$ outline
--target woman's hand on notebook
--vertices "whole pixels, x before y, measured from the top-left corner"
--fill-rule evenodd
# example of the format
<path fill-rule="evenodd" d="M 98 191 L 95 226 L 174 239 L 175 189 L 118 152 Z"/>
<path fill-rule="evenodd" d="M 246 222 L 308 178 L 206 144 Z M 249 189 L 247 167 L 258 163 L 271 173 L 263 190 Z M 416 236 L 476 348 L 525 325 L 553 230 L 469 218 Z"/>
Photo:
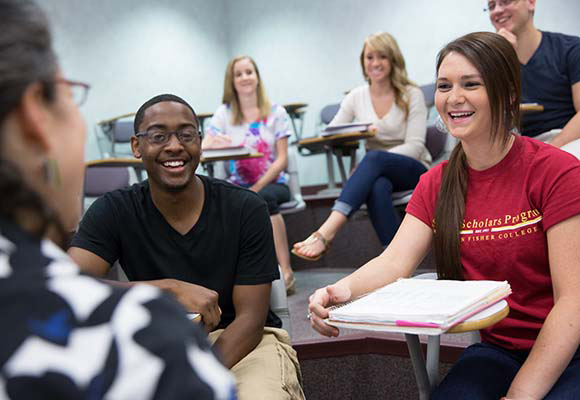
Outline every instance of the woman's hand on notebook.
<path fill-rule="evenodd" d="M 344 285 L 340 284 L 334 284 L 318 289 L 309 297 L 309 313 L 311 325 L 316 331 L 325 336 L 338 336 L 339 332 L 338 328 L 329 325 L 323 320 L 329 317 L 328 316 L 329 307 L 346 302 L 346 301 L 350 300 L 351 294 L 350 289 Z"/>
<path fill-rule="evenodd" d="M 232 141 L 231 137 L 223 134 L 219 134 L 215 135 L 208 134 L 202 141 L 202 150 L 207 149 L 215 149 L 226 148 L 232 146 Z"/>

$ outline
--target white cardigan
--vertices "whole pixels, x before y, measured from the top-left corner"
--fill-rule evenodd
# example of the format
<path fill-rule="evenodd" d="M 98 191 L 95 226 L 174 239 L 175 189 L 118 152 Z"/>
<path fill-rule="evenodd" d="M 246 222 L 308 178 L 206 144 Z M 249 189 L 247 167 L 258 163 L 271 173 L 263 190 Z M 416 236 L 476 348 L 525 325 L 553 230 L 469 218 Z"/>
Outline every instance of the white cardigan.
<path fill-rule="evenodd" d="M 382 150 L 404 155 L 415 159 L 421 162 L 428 168 L 431 161 L 431 156 L 425 146 L 427 111 L 422 91 L 417 87 L 408 85 L 406 94 L 409 105 L 409 113 L 407 119 L 403 110 L 394 103 L 386 115 L 379 119 L 372 105 L 369 85 L 367 84 L 356 88 L 349 92 L 343 100 L 338 112 L 329 125 L 352 122 L 354 120 L 361 122 L 372 122 L 377 128 L 377 135 L 373 138 L 367 139 L 366 150 Z"/>

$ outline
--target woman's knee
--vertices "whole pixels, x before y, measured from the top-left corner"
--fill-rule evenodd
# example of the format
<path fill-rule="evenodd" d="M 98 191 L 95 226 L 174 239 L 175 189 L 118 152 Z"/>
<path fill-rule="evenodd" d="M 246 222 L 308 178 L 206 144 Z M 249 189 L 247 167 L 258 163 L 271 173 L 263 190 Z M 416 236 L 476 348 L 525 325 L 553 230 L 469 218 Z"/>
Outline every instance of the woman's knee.
<path fill-rule="evenodd" d="M 373 184 L 371 192 L 371 196 L 377 196 L 391 195 L 393 191 L 393 185 L 391 181 L 385 177 L 381 176 L 377 178 Z"/>
<path fill-rule="evenodd" d="M 279 213 L 279 206 L 278 201 L 275 195 L 268 191 L 262 191 L 258 192 L 259 196 L 266 202 L 270 216 Z"/>
<path fill-rule="evenodd" d="M 272 200 L 266 200 L 267 205 L 268 207 L 268 211 L 270 216 L 279 214 L 280 212 L 280 207 L 278 203 L 275 199 L 270 199 Z"/>
<path fill-rule="evenodd" d="M 380 150 L 371 150 L 366 153 L 361 162 L 361 164 L 364 163 L 368 163 L 373 164 L 381 162 L 388 153 Z"/>

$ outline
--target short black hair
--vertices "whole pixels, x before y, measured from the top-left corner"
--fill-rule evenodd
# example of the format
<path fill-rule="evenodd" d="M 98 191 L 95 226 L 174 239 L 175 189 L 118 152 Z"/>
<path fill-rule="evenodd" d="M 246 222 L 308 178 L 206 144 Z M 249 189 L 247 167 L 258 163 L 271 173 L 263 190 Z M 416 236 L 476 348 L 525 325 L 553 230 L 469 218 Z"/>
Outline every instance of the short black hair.
<path fill-rule="evenodd" d="M 138 133 L 139 126 L 140 126 L 143 120 L 145 112 L 148 108 L 158 103 L 163 102 L 175 102 L 180 103 L 184 105 L 191 110 L 192 113 L 197 124 L 198 129 L 200 129 L 200 126 L 198 118 L 193 108 L 185 100 L 178 96 L 171 94 L 160 94 L 150 99 L 143 104 L 138 110 L 135 116 L 134 123 L 134 134 Z"/>

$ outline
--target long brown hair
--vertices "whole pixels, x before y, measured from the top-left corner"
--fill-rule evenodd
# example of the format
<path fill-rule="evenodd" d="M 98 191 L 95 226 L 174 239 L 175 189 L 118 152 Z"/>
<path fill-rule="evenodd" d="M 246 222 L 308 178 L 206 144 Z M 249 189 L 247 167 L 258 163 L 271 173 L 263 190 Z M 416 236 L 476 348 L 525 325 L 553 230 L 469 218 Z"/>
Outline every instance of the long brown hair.
<path fill-rule="evenodd" d="M 499 141 L 507 147 L 512 129 L 519 127 L 520 120 L 519 107 L 521 94 L 520 69 L 516 52 L 508 41 L 498 34 L 487 32 L 476 32 L 461 37 L 447 44 L 439 53 L 437 59 L 437 74 L 444 58 L 452 52 L 464 56 L 481 74 L 490 104 L 491 124 L 490 141 Z M 434 246 L 439 279 L 463 279 L 463 270 L 460 254 L 460 237 L 465 211 L 465 202 L 468 179 L 467 160 L 460 141 L 454 149 L 444 170 L 435 212 L 435 223 Z"/>
<path fill-rule="evenodd" d="M 222 103 L 230 106 L 233 114 L 233 125 L 241 125 L 244 120 L 239 101 L 238 95 L 234 86 L 234 72 L 233 72 L 235 63 L 241 60 L 246 59 L 250 61 L 255 69 L 258 80 L 257 91 L 257 97 L 258 107 L 260 111 L 260 119 L 266 118 L 271 113 L 271 103 L 266 95 L 263 83 L 262 82 L 258 68 L 254 60 L 248 56 L 238 56 L 230 60 L 226 68 L 224 83 L 224 88 L 222 100 Z"/>
<path fill-rule="evenodd" d="M 395 104 L 404 111 L 405 115 L 408 116 L 409 110 L 409 100 L 406 95 L 406 87 L 409 85 L 417 86 L 410 81 L 407 74 L 405 60 L 394 37 L 388 33 L 384 32 L 379 32 L 370 35 L 366 38 L 360 56 L 360 61 L 363 75 L 366 81 L 370 83 L 369 77 L 367 76 L 364 65 L 364 53 L 366 48 L 386 55 L 391 66 L 390 80 L 394 90 L 395 98 Z"/>

